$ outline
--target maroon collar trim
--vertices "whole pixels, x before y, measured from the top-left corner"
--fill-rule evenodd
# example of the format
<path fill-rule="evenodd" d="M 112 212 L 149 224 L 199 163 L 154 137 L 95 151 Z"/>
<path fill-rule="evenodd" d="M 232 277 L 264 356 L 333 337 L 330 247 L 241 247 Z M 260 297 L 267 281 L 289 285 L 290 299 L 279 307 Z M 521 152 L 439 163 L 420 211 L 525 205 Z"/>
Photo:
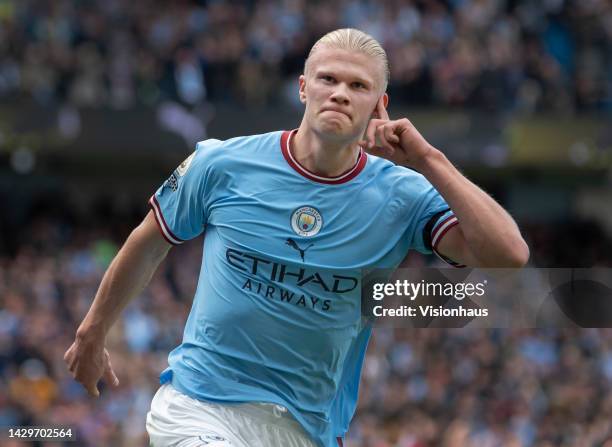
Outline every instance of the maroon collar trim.
<path fill-rule="evenodd" d="M 280 142 L 282 154 L 289 165 L 302 176 L 312 181 L 325 184 L 340 184 L 345 183 L 356 177 L 364 168 L 367 162 L 367 155 L 361 148 L 358 160 L 354 166 L 339 176 L 331 177 L 320 176 L 310 171 L 297 162 L 290 151 L 290 142 L 297 132 L 297 129 L 290 131 L 283 131 Z"/>

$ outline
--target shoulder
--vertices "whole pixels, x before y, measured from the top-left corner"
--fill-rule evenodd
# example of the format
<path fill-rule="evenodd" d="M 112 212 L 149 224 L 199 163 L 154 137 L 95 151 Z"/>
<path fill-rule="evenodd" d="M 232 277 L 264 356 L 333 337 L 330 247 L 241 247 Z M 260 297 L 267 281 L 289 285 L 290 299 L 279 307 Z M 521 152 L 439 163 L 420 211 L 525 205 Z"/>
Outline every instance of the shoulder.
<path fill-rule="evenodd" d="M 254 156 L 261 151 L 272 150 L 279 148 L 282 131 L 276 131 L 263 134 L 236 137 L 225 140 L 211 139 L 201 141 L 196 144 L 195 157 L 203 162 L 212 163 L 235 160 L 243 160 L 245 157 Z"/>
<path fill-rule="evenodd" d="M 210 139 L 199 142 L 196 145 L 196 150 L 218 149 L 225 150 L 240 150 L 257 149 L 261 147 L 266 147 L 272 145 L 280 146 L 280 139 L 283 131 L 276 131 L 262 134 L 234 137 L 226 140 Z"/>
<path fill-rule="evenodd" d="M 235 137 L 227 140 L 211 139 L 201 141 L 196 144 L 196 149 L 178 168 L 178 174 L 182 176 L 181 166 L 185 166 L 184 171 L 190 170 L 191 181 L 206 183 L 210 185 L 215 185 L 237 172 L 245 173 L 254 161 L 267 158 L 275 152 L 280 153 L 280 139 L 283 131 L 277 131 L 264 134 Z"/>

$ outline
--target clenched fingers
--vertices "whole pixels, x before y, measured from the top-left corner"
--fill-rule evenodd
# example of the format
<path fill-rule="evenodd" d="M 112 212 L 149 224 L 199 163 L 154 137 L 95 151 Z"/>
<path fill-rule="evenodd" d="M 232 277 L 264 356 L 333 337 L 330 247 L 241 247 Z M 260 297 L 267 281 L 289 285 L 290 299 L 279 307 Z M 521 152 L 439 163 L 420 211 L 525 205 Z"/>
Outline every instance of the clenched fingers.
<path fill-rule="evenodd" d="M 376 146 L 376 134 L 377 128 L 387 121 L 380 119 L 372 119 L 369 123 L 365 135 L 365 146 L 368 150 Z"/>
<path fill-rule="evenodd" d="M 100 394 L 97 385 L 98 382 L 103 375 L 108 383 L 114 386 L 118 386 L 118 380 L 112 368 L 109 355 L 107 351 L 99 346 L 86 345 L 75 342 L 71 346 L 65 353 L 64 358 L 69 371 L 74 379 L 81 384 L 90 395 L 98 398 Z"/>
<path fill-rule="evenodd" d="M 94 397 L 99 397 L 99 391 L 97 387 L 97 383 L 100 376 L 91 365 L 84 364 L 80 362 L 75 361 L 71 371 L 73 377 L 77 382 L 81 384 L 90 395 Z"/>
<path fill-rule="evenodd" d="M 98 379 L 95 379 L 91 377 L 84 377 L 80 379 L 77 376 L 76 380 L 80 383 L 81 383 L 88 393 L 90 395 L 97 398 L 100 394 L 97 385 Z"/>
<path fill-rule="evenodd" d="M 394 123 L 391 122 L 384 126 L 384 136 L 385 140 L 394 145 L 398 145 L 400 143 L 400 139 L 399 137 L 395 132 L 395 127 Z"/>
<path fill-rule="evenodd" d="M 385 129 L 388 128 L 388 125 L 380 125 L 376 130 L 376 137 L 377 137 L 376 141 L 377 145 L 383 148 L 391 156 L 395 151 L 395 149 L 390 142 L 388 137 L 386 134 Z"/>

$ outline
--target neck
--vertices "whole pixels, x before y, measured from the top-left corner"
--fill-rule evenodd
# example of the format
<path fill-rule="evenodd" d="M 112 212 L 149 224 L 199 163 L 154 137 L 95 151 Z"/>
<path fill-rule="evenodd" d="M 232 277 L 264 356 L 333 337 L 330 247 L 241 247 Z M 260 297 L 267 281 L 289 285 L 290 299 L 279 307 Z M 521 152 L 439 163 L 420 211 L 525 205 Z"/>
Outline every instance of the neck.
<path fill-rule="evenodd" d="M 356 163 L 359 157 L 360 149 L 356 141 L 333 141 L 325 140 L 319 135 L 302 122 L 295 137 L 292 140 L 290 150 L 293 156 L 298 163 L 309 171 L 315 174 L 327 177 L 334 177 L 339 176 L 352 168 Z"/>

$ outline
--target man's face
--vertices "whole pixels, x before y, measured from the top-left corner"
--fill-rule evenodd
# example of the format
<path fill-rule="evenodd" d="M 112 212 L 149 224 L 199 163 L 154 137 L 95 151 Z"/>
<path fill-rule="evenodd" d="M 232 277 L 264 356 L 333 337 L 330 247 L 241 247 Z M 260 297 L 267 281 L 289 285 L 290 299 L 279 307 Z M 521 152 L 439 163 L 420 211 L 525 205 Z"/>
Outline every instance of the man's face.
<path fill-rule="evenodd" d="M 306 105 L 305 118 L 311 128 L 316 132 L 330 139 L 347 141 L 361 138 L 382 94 L 383 73 L 379 63 L 375 58 L 359 52 L 323 47 L 316 50 L 309 61 L 306 73 L 300 77 L 300 100 Z"/>

